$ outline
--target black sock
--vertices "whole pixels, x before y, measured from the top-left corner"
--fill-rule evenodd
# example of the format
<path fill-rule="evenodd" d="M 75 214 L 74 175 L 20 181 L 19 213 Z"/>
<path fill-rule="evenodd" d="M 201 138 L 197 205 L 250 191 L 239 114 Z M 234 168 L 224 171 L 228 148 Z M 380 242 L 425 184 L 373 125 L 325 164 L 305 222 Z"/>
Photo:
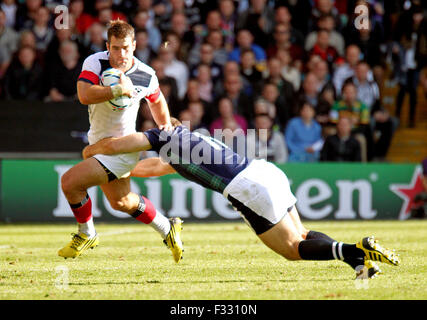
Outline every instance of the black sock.
<path fill-rule="evenodd" d="M 313 240 L 304 240 L 299 243 L 298 249 L 300 257 L 304 260 L 331 260 L 335 259 L 333 255 L 332 248 L 332 242 L 328 240 L 320 239 L 315 239 L 317 240 L 311 239 Z"/>
<path fill-rule="evenodd" d="M 363 253 L 361 250 L 356 248 L 355 245 L 345 245 L 343 244 L 343 252 L 344 254 L 344 250 L 347 252 L 344 255 L 344 260 L 341 260 L 344 262 L 348 264 L 354 269 L 358 266 L 364 264 Z M 327 235 L 321 232 L 310 230 L 307 235 L 306 240 L 320 240 L 318 239 L 327 240 L 333 242 L 338 242 Z M 356 250 L 356 252 L 352 250 L 353 247 L 360 251 L 357 252 Z M 344 249 L 348 247 L 346 246 L 351 246 L 350 249 Z"/>

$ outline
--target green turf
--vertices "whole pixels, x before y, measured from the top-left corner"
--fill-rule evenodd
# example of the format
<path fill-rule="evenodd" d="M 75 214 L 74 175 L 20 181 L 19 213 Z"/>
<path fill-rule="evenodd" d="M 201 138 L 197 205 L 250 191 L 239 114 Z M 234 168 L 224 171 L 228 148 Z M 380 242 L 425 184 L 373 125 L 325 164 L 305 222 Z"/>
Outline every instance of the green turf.
<path fill-rule="evenodd" d="M 57 256 L 57 250 L 69 241 L 71 232 L 75 231 L 75 225 L 0 225 L 0 299 L 199 299 L 356 299 L 426 299 L 427 253 L 427 221 L 372 221 L 368 222 L 306 222 L 306 226 L 314 230 L 323 231 L 338 240 L 351 243 L 358 241 L 361 237 L 373 234 L 387 247 L 394 248 L 401 255 L 402 263 L 397 267 L 381 264 L 384 274 L 373 280 L 355 281 L 353 269 L 338 261 L 316 262 L 299 261 L 295 262 L 287 261 L 265 247 L 244 223 L 186 224 L 182 236 L 185 246 L 184 258 L 180 264 L 175 264 L 168 249 L 163 245 L 158 234 L 145 225 L 133 224 L 97 224 L 97 230 L 101 237 L 100 246 L 76 259 L 63 259 Z"/>

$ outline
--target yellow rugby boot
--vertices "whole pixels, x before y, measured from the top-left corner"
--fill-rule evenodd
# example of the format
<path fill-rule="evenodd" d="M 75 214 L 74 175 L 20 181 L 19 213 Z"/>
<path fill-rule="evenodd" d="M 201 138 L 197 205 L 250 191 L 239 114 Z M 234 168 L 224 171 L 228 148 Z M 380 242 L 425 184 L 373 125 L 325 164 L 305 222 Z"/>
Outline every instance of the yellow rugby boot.
<path fill-rule="evenodd" d="M 366 237 L 359 241 L 356 245 L 356 247 L 364 251 L 365 255 L 364 259 L 367 260 L 376 261 L 390 264 L 396 266 L 400 264 L 400 260 L 398 255 L 393 251 L 382 247 L 374 237 L 375 236 Z"/>
<path fill-rule="evenodd" d="M 363 266 L 358 266 L 356 269 L 356 279 L 372 279 L 377 277 L 378 275 L 383 273 L 382 271 L 376 263 L 370 260 L 365 260 Z"/>
<path fill-rule="evenodd" d="M 72 233 L 72 240 L 64 247 L 58 251 L 58 255 L 65 258 L 74 258 L 80 255 L 86 250 L 90 248 L 92 249 L 99 244 L 99 236 L 97 235 L 91 238 L 89 238 L 83 233 L 78 234 Z"/>
<path fill-rule="evenodd" d="M 182 229 L 183 219 L 182 221 L 179 217 L 175 217 L 169 219 L 171 226 L 171 228 L 166 238 L 163 242 L 172 252 L 173 257 L 175 262 L 179 263 L 182 258 L 183 251 L 183 244 L 180 237 Z"/>

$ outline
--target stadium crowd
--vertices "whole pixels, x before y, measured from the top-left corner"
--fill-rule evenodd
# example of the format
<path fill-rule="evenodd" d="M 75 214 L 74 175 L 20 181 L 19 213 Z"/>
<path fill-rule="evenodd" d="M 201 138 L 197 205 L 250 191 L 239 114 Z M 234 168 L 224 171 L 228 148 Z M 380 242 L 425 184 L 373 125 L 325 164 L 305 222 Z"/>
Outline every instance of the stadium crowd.
<path fill-rule="evenodd" d="M 0 74 L 2 99 L 60 101 L 77 100 L 76 85 L 83 61 L 88 55 L 106 49 L 106 30 L 111 20 L 122 19 L 132 24 L 136 32 L 136 47 L 135 56 L 155 70 L 172 115 L 183 121 L 189 121 L 193 130 L 203 128 L 213 134 L 214 130 L 228 128 L 245 136 L 248 128 L 267 129 L 267 138 L 250 139 L 267 146 L 267 153 L 260 156 L 277 163 L 327 161 L 368 161 L 385 159 L 393 133 L 398 125 L 405 94 L 410 96 L 409 126 L 414 126 L 417 103 L 417 86 L 421 84 L 427 88 L 427 34 L 426 1 L 392 0 L 348 1 L 320 0 L 186 0 L 97 0 L 93 1 L 73 0 L 2 0 L 0 6 Z M 382 105 L 381 90 L 386 78 L 398 82 L 399 90 L 396 99 L 396 114 L 391 115 Z M 143 129 L 153 127 L 154 123 L 147 106 L 142 104 L 138 125 Z M 67 5 L 67 17 L 56 10 L 58 5 Z M 354 8 L 367 8 L 367 17 Z"/>

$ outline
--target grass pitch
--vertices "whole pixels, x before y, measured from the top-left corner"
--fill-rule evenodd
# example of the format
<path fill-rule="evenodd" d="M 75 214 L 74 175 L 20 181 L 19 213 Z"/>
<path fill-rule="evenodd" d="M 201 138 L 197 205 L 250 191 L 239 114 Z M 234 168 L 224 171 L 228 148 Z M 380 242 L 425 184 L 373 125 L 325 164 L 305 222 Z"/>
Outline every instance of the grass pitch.
<path fill-rule="evenodd" d="M 426 281 L 427 273 L 427 221 L 377 221 L 335 222 L 305 222 L 306 226 L 314 230 L 322 231 L 338 240 L 351 243 L 357 242 L 364 236 L 375 235 L 385 247 L 394 248 L 400 254 L 402 262 L 398 267 L 380 264 L 384 274 L 375 279 L 356 281 L 354 271 L 344 263 L 337 261 L 316 262 L 304 261 L 293 262 L 285 260 L 264 246 L 244 223 L 185 223 L 182 237 L 185 247 L 184 259 L 179 264 L 175 264 L 169 251 L 163 244 L 158 234 L 149 227 L 139 224 L 97 224 L 97 230 L 100 235 L 100 246 L 75 259 L 64 259 L 57 256 L 57 250 L 71 239 L 70 233 L 76 231 L 76 225 L 35 224 L 31 225 L 0 225 L 0 299 L 136 299 L 185 300 L 200 299 L 233 300 L 336 299 L 427 299 Z"/>

